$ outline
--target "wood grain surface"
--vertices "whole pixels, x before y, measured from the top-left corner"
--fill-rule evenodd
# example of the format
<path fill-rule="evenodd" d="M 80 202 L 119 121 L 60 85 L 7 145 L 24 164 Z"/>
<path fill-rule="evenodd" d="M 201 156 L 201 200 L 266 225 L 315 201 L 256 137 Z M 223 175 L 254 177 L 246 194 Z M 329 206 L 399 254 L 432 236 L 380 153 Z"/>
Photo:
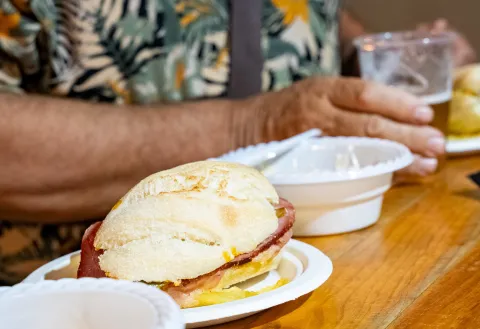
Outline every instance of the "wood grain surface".
<path fill-rule="evenodd" d="M 320 249 L 332 259 L 334 266 L 333 275 L 326 283 L 313 293 L 297 300 L 235 322 L 214 327 L 218 329 L 241 329 L 260 328 L 265 329 L 344 328 L 480 328 L 480 189 L 467 179 L 468 174 L 480 170 L 480 156 L 449 160 L 445 169 L 428 184 L 397 186 L 387 193 L 380 221 L 376 225 L 358 232 L 328 237 L 301 239 Z"/>

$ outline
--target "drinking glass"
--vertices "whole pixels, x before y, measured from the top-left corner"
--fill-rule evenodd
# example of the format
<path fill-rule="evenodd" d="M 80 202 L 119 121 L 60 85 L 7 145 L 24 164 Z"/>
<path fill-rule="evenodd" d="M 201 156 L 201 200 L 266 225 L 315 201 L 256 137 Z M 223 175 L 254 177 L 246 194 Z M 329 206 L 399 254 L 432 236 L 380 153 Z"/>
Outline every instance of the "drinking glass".
<path fill-rule="evenodd" d="M 402 89 L 421 98 L 434 109 L 435 116 L 431 125 L 442 131 L 446 136 L 448 132 L 448 126 L 449 106 L 452 95 L 453 63 L 452 56 L 452 42 L 454 35 L 450 33 L 432 33 L 416 31 L 407 31 L 405 32 L 391 32 L 361 36 L 354 41 L 358 51 L 361 74 L 362 78 Z M 439 160 L 439 168 L 444 165 L 444 157 Z"/>

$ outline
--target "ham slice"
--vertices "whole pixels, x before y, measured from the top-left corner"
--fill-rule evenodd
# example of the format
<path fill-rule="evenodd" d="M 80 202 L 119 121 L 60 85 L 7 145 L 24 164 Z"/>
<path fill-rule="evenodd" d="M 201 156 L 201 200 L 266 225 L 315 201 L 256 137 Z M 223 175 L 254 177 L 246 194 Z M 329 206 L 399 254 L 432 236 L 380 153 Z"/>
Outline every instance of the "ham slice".
<path fill-rule="evenodd" d="M 284 210 L 284 212 L 278 221 L 278 229 L 261 243 L 253 251 L 239 255 L 229 262 L 211 272 L 193 279 L 181 280 L 181 283 L 176 285 L 169 283 L 161 288 L 177 300 L 181 296 L 200 288 L 207 289 L 215 287 L 222 277 L 225 271 L 231 267 L 245 264 L 251 261 L 261 253 L 270 250 L 273 256 L 276 255 L 292 236 L 292 228 L 295 218 L 295 211 L 292 204 L 281 198 L 279 203 L 275 208 Z M 77 275 L 78 278 L 85 277 L 92 277 L 97 278 L 106 277 L 105 273 L 99 266 L 99 257 L 103 252 L 103 250 L 96 250 L 94 246 L 95 237 L 102 222 L 97 222 L 89 227 L 86 231 L 82 240 L 81 251 L 81 259 Z"/>
<path fill-rule="evenodd" d="M 99 256 L 103 254 L 103 250 L 96 250 L 94 247 L 94 240 L 102 222 L 97 222 L 93 224 L 86 230 L 82 239 L 81 248 L 81 257 L 77 275 L 78 278 L 87 277 L 99 278 L 106 277 L 105 272 L 100 269 L 99 262 Z"/>

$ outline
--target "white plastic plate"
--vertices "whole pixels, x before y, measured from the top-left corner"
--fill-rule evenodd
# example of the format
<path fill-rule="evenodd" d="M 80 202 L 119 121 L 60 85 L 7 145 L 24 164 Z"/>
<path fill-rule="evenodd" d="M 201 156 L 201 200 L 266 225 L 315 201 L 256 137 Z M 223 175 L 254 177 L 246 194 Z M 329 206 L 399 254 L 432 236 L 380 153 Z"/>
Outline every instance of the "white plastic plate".
<path fill-rule="evenodd" d="M 228 303 L 182 310 L 182 313 L 188 328 L 196 328 L 219 324 L 243 318 L 253 314 L 298 298 L 315 290 L 327 280 L 331 274 L 333 268 L 330 259 L 319 250 L 307 244 L 292 239 L 286 246 L 278 269 L 238 285 L 241 288 L 252 291 L 256 291 L 274 284 L 281 278 L 289 279 L 289 283 L 275 290 L 252 297 Z M 76 252 L 53 261 L 40 268 L 27 277 L 24 282 L 32 283 L 50 279 L 75 278 L 80 254 Z"/>
<path fill-rule="evenodd" d="M 476 153 L 480 153 L 480 136 L 476 137 L 461 139 L 457 139 L 449 138 L 446 145 L 447 153 L 452 156 L 456 156 L 467 155 Z"/>

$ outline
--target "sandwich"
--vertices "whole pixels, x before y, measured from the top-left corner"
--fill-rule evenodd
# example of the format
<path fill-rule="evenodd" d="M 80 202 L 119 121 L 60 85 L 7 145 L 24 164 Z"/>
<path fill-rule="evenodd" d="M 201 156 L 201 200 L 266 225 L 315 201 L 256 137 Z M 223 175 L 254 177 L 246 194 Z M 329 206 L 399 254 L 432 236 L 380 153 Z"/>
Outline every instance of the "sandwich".
<path fill-rule="evenodd" d="M 455 77 L 449 120 L 449 131 L 450 137 L 462 138 L 475 136 L 480 134 L 480 65 L 470 65 L 458 70 Z"/>
<path fill-rule="evenodd" d="M 279 197 L 274 188 L 264 176 L 255 169 L 237 164 L 212 161 L 202 161 L 188 164 L 154 174 L 144 179 L 119 200 L 102 222 L 97 222 L 87 229 L 82 240 L 80 264 L 77 277 L 101 277 L 142 282 L 155 286 L 169 294 L 183 308 L 209 305 L 251 296 L 253 293 L 233 287 L 237 284 L 275 269 L 279 264 L 282 251 L 292 235 L 292 228 L 295 217 L 293 205 Z"/>

